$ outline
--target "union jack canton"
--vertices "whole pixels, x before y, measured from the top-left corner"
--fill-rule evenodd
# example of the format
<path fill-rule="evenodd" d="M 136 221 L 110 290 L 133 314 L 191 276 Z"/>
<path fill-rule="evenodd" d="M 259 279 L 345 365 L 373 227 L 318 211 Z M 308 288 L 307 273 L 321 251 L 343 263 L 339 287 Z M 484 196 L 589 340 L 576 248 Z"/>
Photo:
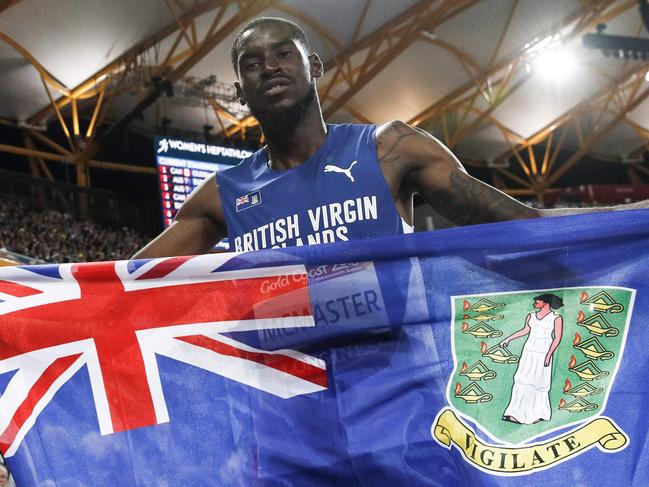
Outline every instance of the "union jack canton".
<path fill-rule="evenodd" d="M 162 355 L 283 398 L 321 391 L 327 388 L 326 366 L 322 360 L 294 350 L 265 351 L 225 335 L 234 332 L 315 326 L 311 312 L 305 268 L 298 264 L 242 270 L 232 265 L 233 254 L 128 261 L 4 268 L 0 269 L 0 375 L 14 372 L 0 398 L 0 450 L 7 458 L 15 454 L 25 436 L 62 386 L 85 365 L 88 373 L 100 434 L 107 435 L 172 421 L 168 413 L 155 355 Z M 282 278 L 283 286 L 271 285 Z"/>

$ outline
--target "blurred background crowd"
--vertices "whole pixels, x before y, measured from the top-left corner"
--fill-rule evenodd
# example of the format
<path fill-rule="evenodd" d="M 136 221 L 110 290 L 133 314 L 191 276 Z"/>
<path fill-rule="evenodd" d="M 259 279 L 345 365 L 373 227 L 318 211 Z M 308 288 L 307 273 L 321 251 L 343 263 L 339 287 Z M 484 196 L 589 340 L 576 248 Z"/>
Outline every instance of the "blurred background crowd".
<path fill-rule="evenodd" d="M 0 248 L 41 261 L 62 263 L 128 259 L 150 239 L 126 227 L 112 228 L 87 220 L 77 220 L 69 214 L 53 210 L 41 210 L 24 201 L 1 200 L 0 205 Z"/>

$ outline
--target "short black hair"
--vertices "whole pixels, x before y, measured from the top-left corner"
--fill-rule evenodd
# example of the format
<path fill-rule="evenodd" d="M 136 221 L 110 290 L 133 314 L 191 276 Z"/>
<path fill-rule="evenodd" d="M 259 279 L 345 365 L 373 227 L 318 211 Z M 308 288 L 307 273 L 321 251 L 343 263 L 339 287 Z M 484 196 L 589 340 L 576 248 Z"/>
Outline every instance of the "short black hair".
<path fill-rule="evenodd" d="M 550 293 L 546 293 L 533 297 L 534 301 L 539 300 L 545 303 L 549 304 L 550 308 L 555 310 L 560 308 L 564 306 L 563 299 L 558 296 L 554 294 Z"/>
<path fill-rule="evenodd" d="M 233 42 L 231 50 L 231 59 L 234 71 L 238 76 L 238 70 L 237 61 L 238 55 L 243 39 L 243 34 L 253 28 L 263 25 L 277 23 L 288 27 L 292 35 L 293 40 L 299 41 L 310 55 L 310 45 L 304 30 L 296 23 L 280 17 L 262 17 L 253 20 L 244 25 L 237 34 Z"/>

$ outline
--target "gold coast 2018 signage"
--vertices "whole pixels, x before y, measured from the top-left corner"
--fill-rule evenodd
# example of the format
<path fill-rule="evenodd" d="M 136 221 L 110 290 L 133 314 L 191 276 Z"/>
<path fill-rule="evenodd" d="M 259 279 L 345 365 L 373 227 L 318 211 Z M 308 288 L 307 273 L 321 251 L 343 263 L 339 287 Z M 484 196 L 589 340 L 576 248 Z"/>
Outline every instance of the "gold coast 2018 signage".
<path fill-rule="evenodd" d="M 452 297 L 453 313 L 451 323 L 452 346 L 455 366 L 447 387 L 447 398 L 450 406 L 439 412 L 431 430 L 434 439 L 445 448 L 457 447 L 469 463 L 485 471 L 501 475 L 530 473 L 570 459 L 595 446 L 606 452 L 616 452 L 628 445 L 628 436 L 610 419 L 602 415 L 623 354 L 635 293 L 632 289 L 613 287 L 585 287 Z"/>

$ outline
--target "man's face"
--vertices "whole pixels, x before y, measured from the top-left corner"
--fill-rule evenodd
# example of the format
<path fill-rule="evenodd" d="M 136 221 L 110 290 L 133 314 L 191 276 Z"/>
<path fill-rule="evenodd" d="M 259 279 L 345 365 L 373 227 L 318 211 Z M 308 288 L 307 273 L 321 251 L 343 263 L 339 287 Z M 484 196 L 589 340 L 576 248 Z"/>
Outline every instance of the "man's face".
<path fill-rule="evenodd" d="M 314 89 L 313 80 L 322 74 L 322 66 L 316 54 L 309 55 L 302 44 L 293 39 L 290 29 L 280 24 L 265 24 L 251 29 L 245 33 L 238 55 L 238 67 L 239 81 L 235 83 L 240 101 L 248 105 L 251 111 L 258 119 L 260 115 L 270 116 L 289 110 L 298 104 Z"/>

